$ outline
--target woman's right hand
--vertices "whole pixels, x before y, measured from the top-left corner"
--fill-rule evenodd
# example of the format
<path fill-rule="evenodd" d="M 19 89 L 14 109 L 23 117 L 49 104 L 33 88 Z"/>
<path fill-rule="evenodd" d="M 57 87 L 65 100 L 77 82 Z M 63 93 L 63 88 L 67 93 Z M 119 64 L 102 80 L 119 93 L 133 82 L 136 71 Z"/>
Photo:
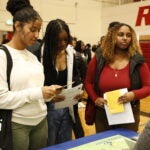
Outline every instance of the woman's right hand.
<path fill-rule="evenodd" d="M 55 102 L 60 102 L 65 100 L 65 96 L 60 94 L 55 96 L 54 96 L 52 100 L 50 101 L 57 103 Z"/>
<path fill-rule="evenodd" d="M 60 90 L 61 88 L 63 86 L 57 85 L 52 85 L 50 86 L 46 86 L 42 87 L 43 98 L 47 101 L 50 101 L 55 95 L 60 94 L 62 90 Z M 59 90 L 57 90 L 58 88 Z"/>

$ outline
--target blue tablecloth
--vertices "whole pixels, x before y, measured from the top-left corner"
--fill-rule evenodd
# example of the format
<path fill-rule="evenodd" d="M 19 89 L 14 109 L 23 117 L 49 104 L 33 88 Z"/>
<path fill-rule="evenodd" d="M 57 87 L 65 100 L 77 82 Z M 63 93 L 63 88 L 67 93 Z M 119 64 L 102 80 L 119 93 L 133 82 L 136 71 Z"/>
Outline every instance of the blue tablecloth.
<path fill-rule="evenodd" d="M 130 130 L 124 129 L 117 129 L 113 130 L 110 130 L 103 132 L 95 134 L 90 136 L 85 136 L 87 137 L 80 138 L 76 140 L 73 140 L 59 144 L 44 148 L 41 150 L 65 150 L 71 148 L 87 143 L 97 140 L 112 136 L 120 134 L 118 135 L 120 135 L 124 136 L 128 138 L 131 138 L 138 135 L 136 132 Z"/>

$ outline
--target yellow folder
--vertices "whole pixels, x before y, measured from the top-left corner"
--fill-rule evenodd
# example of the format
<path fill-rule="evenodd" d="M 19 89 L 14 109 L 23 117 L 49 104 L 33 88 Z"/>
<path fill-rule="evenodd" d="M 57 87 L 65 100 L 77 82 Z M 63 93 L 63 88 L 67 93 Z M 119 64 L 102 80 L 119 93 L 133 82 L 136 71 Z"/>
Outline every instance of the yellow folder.
<path fill-rule="evenodd" d="M 124 105 L 119 103 L 118 100 L 118 99 L 121 95 L 121 91 L 119 90 L 113 90 L 115 91 L 106 92 L 105 95 L 106 93 L 106 97 L 108 108 L 109 113 L 111 114 L 124 112 Z"/>

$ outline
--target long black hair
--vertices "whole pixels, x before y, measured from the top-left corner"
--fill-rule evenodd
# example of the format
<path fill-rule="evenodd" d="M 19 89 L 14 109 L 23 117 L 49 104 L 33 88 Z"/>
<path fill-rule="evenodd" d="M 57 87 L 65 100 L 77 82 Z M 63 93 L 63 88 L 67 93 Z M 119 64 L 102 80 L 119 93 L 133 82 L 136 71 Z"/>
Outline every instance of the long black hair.
<path fill-rule="evenodd" d="M 66 22 L 60 19 L 55 19 L 57 20 L 53 20 L 49 22 L 46 28 L 45 36 L 44 37 L 42 43 L 43 46 L 44 44 L 43 55 L 43 59 L 44 71 L 46 72 L 47 69 L 51 67 L 54 67 L 53 63 L 54 61 L 55 55 L 56 55 L 58 51 L 57 46 L 58 48 L 58 39 L 59 41 L 58 37 L 60 32 L 65 31 L 68 35 L 68 39 L 67 43 L 70 43 L 71 41 L 71 37 L 69 28 Z"/>

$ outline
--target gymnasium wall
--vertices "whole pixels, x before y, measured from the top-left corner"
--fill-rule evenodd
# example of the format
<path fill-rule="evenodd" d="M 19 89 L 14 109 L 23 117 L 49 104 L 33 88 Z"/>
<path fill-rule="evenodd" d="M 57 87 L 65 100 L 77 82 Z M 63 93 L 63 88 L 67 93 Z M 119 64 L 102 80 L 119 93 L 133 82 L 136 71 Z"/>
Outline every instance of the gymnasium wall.
<path fill-rule="evenodd" d="M 82 40 L 86 43 L 97 44 L 97 43 L 102 35 L 106 33 L 108 25 L 111 21 L 119 21 L 127 23 L 131 25 L 136 31 L 138 36 L 142 34 L 150 34 L 150 25 L 145 25 L 144 19 L 142 19 L 142 22 L 140 26 L 135 26 L 138 12 L 139 11 L 139 7 L 146 6 L 150 6 L 150 0 L 146 1 L 127 4 L 116 6 L 109 4 L 108 4 L 107 8 L 105 3 L 105 8 L 102 2 L 95 0 L 30 0 L 35 9 L 39 12 L 43 19 L 43 26 L 40 34 L 40 38 L 42 38 L 47 24 L 50 20 L 58 18 L 64 19 L 68 24 L 70 28 L 71 32 L 72 35 L 77 37 L 77 38 Z M 12 26 L 7 24 L 6 23 L 7 20 L 12 18 L 12 17 L 5 9 L 7 0 L 0 0 L 0 31 L 12 31 Z M 144 10 L 144 13 L 149 13 L 150 16 L 150 10 L 146 9 L 148 10 Z"/>

